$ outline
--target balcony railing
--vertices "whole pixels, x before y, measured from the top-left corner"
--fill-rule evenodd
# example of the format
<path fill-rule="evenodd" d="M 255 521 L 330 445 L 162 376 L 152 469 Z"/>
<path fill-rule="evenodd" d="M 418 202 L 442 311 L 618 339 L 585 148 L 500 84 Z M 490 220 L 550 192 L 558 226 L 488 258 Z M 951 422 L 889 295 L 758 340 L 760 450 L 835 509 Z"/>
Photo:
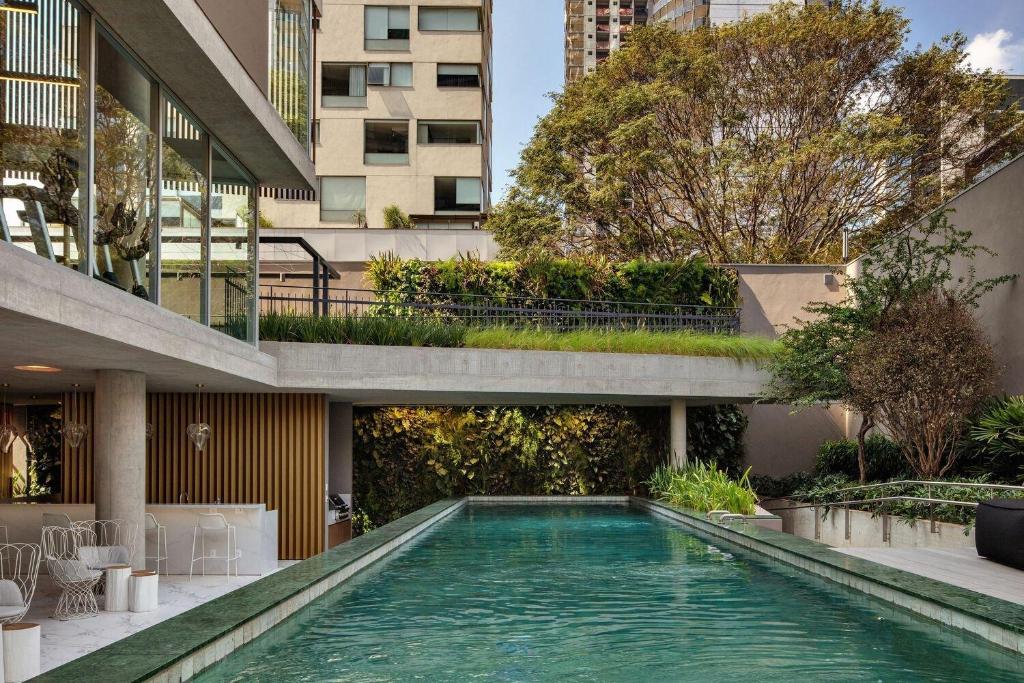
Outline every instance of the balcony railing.
<path fill-rule="evenodd" d="M 738 333 L 740 329 L 740 309 L 733 307 L 517 297 L 499 297 L 467 294 L 419 293 L 279 285 L 266 285 L 261 288 L 261 312 L 316 316 L 422 317 L 479 327 L 500 326 L 565 331 L 586 329 L 668 331 L 687 331 L 724 334 Z"/>

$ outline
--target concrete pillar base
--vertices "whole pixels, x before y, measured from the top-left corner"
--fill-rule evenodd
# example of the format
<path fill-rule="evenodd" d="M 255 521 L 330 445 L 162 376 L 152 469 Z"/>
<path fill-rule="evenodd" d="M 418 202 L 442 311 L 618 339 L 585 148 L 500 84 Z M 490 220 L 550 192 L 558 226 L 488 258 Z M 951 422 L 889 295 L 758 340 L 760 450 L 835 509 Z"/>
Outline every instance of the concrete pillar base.
<path fill-rule="evenodd" d="M 676 468 L 684 468 L 687 464 L 687 434 L 686 419 L 687 405 L 684 399 L 672 399 L 670 406 L 670 465 Z"/>

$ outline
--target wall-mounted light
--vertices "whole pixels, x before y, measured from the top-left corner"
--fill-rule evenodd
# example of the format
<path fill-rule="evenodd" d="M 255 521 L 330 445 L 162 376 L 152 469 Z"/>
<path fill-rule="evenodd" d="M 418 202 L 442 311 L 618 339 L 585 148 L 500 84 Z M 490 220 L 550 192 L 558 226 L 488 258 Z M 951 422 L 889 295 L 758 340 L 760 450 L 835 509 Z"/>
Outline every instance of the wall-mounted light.
<path fill-rule="evenodd" d="M 23 365 L 14 366 L 14 369 L 25 372 L 46 373 L 57 373 L 63 371 L 59 368 L 40 364 L 29 364 Z"/>

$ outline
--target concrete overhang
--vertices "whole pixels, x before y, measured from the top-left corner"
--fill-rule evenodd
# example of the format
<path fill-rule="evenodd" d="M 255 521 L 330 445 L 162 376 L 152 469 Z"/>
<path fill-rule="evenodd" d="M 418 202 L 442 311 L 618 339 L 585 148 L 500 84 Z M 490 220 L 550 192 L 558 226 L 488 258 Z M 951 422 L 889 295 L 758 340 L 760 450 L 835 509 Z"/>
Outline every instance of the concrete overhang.
<path fill-rule="evenodd" d="M 263 343 L 260 348 L 278 359 L 278 387 L 288 390 L 303 390 L 326 394 L 337 400 L 366 405 L 434 404 L 461 405 L 620 404 L 625 405 L 666 405 L 672 398 L 685 398 L 694 405 L 751 402 L 761 394 L 768 375 L 756 363 L 725 358 L 691 357 L 661 355 L 393 347 L 287 343 Z"/>
<path fill-rule="evenodd" d="M 99 16 L 209 129 L 263 184 L 282 187 L 310 189 L 316 187 L 314 164 L 268 99 L 249 75 L 195 0 L 90 0 L 90 5 Z M 253 40 L 268 41 L 269 36 L 253 36 Z"/>
<path fill-rule="evenodd" d="M 211 392 L 272 393 L 323 393 L 335 400 L 364 405 L 503 405 L 586 404 L 666 405 L 672 398 L 685 398 L 693 404 L 752 402 L 761 392 L 767 376 L 757 363 L 721 358 L 623 354 L 423 348 L 263 342 L 258 349 L 96 280 L 0 241 L 0 382 L 10 383 L 12 394 L 66 392 L 77 382 L 85 391 L 92 388 L 96 369 L 136 370 L 146 375 L 149 392 L 189 392 L 200 382 Z M 62 369 L 58 374 L 39 374 L 14 370 L 16 365 L 47 365 Z"/>

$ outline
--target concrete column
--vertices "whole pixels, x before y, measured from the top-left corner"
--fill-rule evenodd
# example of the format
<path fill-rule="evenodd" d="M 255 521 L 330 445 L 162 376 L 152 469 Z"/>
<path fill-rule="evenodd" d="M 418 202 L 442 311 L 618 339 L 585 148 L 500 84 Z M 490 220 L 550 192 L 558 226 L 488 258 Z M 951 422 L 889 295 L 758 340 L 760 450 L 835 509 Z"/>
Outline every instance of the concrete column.
<path fill-rule="evenodd" d="M 331 403 L 329 413 L 329 440 L 327 478 L 328 494 L 345 494 L 347 502 L 351 505 L 353 461 L 353 407 L 351 403 Z"/>
<path fill-rule="evenodd" d="M 136 547 L 132 565 L 138 568 L 145 568 L 145 544 L 144 521 L 145 510 L 146 416 L 146 378 L 143 373 L 117 370 L 96 371 L 94 417 L 94 494 L 96 519 L 121 519 L 137 525 Z"/>
<path fill-rule="evenodd" d="M 673 467 L 680 468 L 687 464 L 687 430 L 686 421 L 687 405 L 684 399 L 672 399 L 670 406 L 670 463 Z"/>

